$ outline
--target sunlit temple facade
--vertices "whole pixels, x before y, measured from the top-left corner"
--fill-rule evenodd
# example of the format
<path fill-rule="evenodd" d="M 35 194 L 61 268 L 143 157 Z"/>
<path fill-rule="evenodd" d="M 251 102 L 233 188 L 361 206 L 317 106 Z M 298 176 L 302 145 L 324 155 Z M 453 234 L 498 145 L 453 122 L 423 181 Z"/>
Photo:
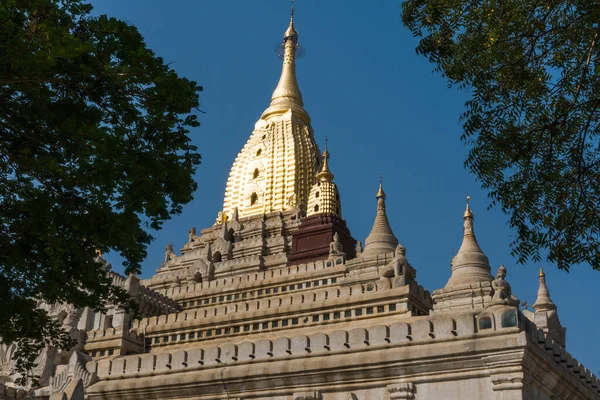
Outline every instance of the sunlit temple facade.
<path fill-rule="evenodd" d="M 461 247 L 453 259 L 446 286 L 431 292 L 419 285 L 416 266 L 411 265 L 388 220 L 383 182 L 373 189 L 373 204 L 364 205 L 372 214 L 373 226 L 363 245 L 353 237 L 343 217 L 342 198 L 334 180 L 335 154 L 319 150 L 296 77 L 294 60 L 299 37 L 292 19 L 284 35 L 282 74 L 269 104 L 233 163 L 227 183 L 222 211 L 216 213 L 216 224 L 200 231 L 189 229 L 187 243 L 166 247 L 164 260 L 151 278 L 123 277 L 111 271 L 109 263 L 98 256 L 114 283 L 128 290 L 140 304 L 143 318 L 135 319 L 111 305 L 105 315 L 64 305 L 39 305 L 55 316 L 79 343 L 68 353 L 46 348 L 38 359 L 39 387 L 18 387 L 13 369 L 14 345 L 0 347 L 0 399 L 223 399 L 252 400 L 523 399 L 600 399 L 599 380 L 567 352 L 565 332 L 540 269 L 538 297 L 531 310 L 521 307 L 506 278 L 504 266 L 492 267 L 476 240 L 473 213 L 468 203 L 462 215 L 463 235 L 458 237 L 461 210 L 457 210 L 457 243 L 462 239 Z"/>

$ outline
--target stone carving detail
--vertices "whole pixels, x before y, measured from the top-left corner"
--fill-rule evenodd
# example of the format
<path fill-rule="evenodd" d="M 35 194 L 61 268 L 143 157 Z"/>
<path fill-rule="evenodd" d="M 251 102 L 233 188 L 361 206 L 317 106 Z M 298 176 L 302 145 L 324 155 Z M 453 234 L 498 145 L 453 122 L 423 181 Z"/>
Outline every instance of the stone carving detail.
<path fill-rule="evenodd" d="M 187 279 L 190 283 L 194 284 L 198 283 L 202 283 L 202 278 L 203 280 L 202 273 L 198 270 L 196 270 L 196 271 L 190 274 Z"/>
<path fill-rule="evenodd" d="M 404 246 L 399 243 L 396 248 L 394 261 L 394 271 L 396 278 L 396 286 L 403 286 L 413 281 L 416 277 L 416 272 L 414 268 L 409 264 L 406 258 L 406 250 Z"/>
<path fill-rule="evenodd" d="M 357 258 L 361 256 L 363 250 L 362 246 L 362 242 L 361 241 L 357 241 L 355 248 Z"/>
<path fill-rule="evenodd" d="M 227 221 L 228 220 L 228 216 L 223 211 L 219 211 L 218 214 L 216 221 L 217 226 L 218 225 L 223 223 Z"/>
<path fill-rule="evenodd" d="M 347 396 L 346 400 L 357 400 L 357 396 L 355 394 L 351 393 L 350 392 Z"/>
<path fill-rule="evenodd" d="M 507 272 L 505 267 L 502 264 L 497 271 L 496 279 L 492 280 L 492 286 L 494 293 L 492 298 L 494 304 L 501 303 L 511 305 L 518 305 L 519 301 L 516 297 L 512 295 L 511 286 L 505 279 Z"/>
<path fill-rule="evenodd" d="M 286 204 L 290 207 L 295 207 L 297 204 L 297 198 L 296 193 L 293 193 L 288 199 L 288 204 Z"/>
<path fill-rule="evenodd" d="M 395 277 L 394 282 L 394 286 L 397 287 L 404 286 L 415 280 L 416 276 L 416 271 L 408 262 L 406 258 L 406 250 L 404 246 L 400 244 L 396 246 L 394 258 L 380 273 L 380 278 L 390 278 Z"/>
<path fill-rule="evenodd" d="M 387 385 L 387 388 L 390 395 L 390 400 L 410 400 L 415 398 L 416 389 L 414 384 L 410 382 L 406 382 L 404 383 L 399 383 Z"/>
<path fill-rule="evenodd" d="M 10 376 L 12 372 L 14 365 L 13 357 L 17 347 L 15 343 L 8 345 L 4 344 L 0 344 L 0 376 Z"/>
<path fill-rule="evenodd" d="M 179 277 L 180 276 L 176 276 L 172 284 L 171 283 L 171 288 L 174 288 L 181 287 L 181 281 Z"/>
<path fill-rule="evenodd" d="M 165 257 L 164 262 L 166 263 L 174 259 L 175 259 L 176 255 L 173 250 L 173 243 L 169 244 L 165 247 Z"/>
<path fill-rule="evenodd" d="M 209 258 L 212 262 L 219 262 L 226 259 L 230 259 L 232 254 L 233 244 L 229 241 L 219 236 L 211 245 L 211 254 Z M 220 255 L 221 259 L 215 258 L 216 254 Z"/>
<path fill-rule="evenodd" d="M 320 392 L 318 390 L 314 390 L 316 391 L 294 393 L 293 398 L 293 400 L 320 400 L 321 398 Z"/>
<path fill-rule="evenodd" d="M 83 387 L 87 387 L 96 382 L 97 380 L 96 372 L 92 373 L 86 370 L 86 363 L 92 360 L 92 358 L 85 354 L 76 350 L 75 349 L 69 360 L 67 367 L 62 371 L 50 379 L 50 387 L 52 393 L 57 393 L 64 392 L 69 384 L 74 381 L 81 380 Z"/>
<path fill-rule="evenodd" d="M 81 309 L 78 309 L 74 307 L 71 307 L 71 308 L 67 314 L 63 322 L 63 325 L 64 329 L 70 332 L 71 330 L 76 329 L 81 315 Z"/>
<path fill-rule="evenodd" d="M 298 204 L 293 207 L 293 208 L 295 212 L 291 215 L 290 219 L 294 221 L 298 221 L 305 217 L 306 215 L 306 213 L 302 204 Z"/>
<path fill-rule="evenodd" d="M 196 235 L 196 228 L 194 227 L 188 231 L 188 244 L 191 248 L 191 243 L 195 241 Z"/>
<path fill-rule="evenodd" d="M 214 267 L 211 262 L 207 262 L 199 258 L 194 265 L 193 270 L 194 271 L 193 278 L 196 282 L 194 283 L 198 283 L 204 280 L 212 280 L 214 277 Z"/>
<path fill-rule="evenodd" d="M 56 348 L 50 347 L 45 347 L 38 356 L 35 361 L 36 365 L 34 369 L 34 374 L 40 378 L 38 382 L 40 386 L 44 386 L 48 385 L 55 368 L 54 362 L 56 358 L 58 352 Z"/>
<path fill-rule="evenodd" d="M 329 253 L 330 256 L 338 257 L 336 256 L 344 256 L 345 254 L 343 250 L 343 246 L 340 240 L 338 232 L 334 232 L 333 240 L 330 244 L 330 248 Z"/>

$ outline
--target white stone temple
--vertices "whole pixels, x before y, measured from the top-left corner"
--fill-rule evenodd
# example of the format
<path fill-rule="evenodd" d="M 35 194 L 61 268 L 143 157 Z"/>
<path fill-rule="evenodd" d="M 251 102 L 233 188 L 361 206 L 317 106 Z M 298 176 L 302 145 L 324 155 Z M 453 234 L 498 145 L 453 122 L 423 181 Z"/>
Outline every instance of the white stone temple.
<path fill-rule="evenodd" d="M 143 318 L 135 319 L 110 304 L 106 315 L 63 305 L 43 305 L 78 341 L 78 345 L 67 353 L 48 348 L 38 358 L 39 387 L 17 387 L 11 359 L 16 346 L 0 345 L 0 399 L 129 399 L 268 400 L 529 399 L 600 399 L 600 381 L 567 351 L 566 336 L 542 270 L 539 275 L 539 292 L 532 311 L 522 309 L 506 278 L 506 267 L 493 268 L 475 239 L 474 214 L 467 203 L 464 213 L 462 245 L 452 261 L 445 287 L 430 292 L 418 284 L 417 269 L 408 262 L 405 248 L 398 242 L 386 214 L 386 195 L 381 181 L 372 206 L 373 228 L 363 244 L 353 239 L 342 215 L 341 199 L 329 163 L 329 151 L 319 151 L 296 77 L 295 62 L 298 35 L 292 19 L 284 35 L 283 72 L 271 100 L 230 170 L 223 206 L 214 225 L 198 232 L 193 227 L 178 252 L 169 244 L 164 260 L 151 278 L 123 277 L 104 267 L 115 283 L 128 290 L 141 305 Z M 457 232 L 461 210 L 457 210 Z"/>

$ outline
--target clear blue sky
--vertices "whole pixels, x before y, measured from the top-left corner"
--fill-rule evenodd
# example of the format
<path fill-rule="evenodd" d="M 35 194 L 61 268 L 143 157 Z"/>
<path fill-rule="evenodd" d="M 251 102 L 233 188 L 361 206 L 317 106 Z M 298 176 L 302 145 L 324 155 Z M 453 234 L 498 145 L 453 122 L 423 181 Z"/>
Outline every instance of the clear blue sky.
<path fill-rule="evenodd" d="M 341 193 L 344 216 L 354 237 L 364 242 L 374 219 L 379 172 L 383 174 L 388 200 L 388 214 L 395 234 L 407 250 L 407 258 L 417 270 L 417 281 L 430 291 L 444 286 L 450 275 L 450 257 L 460 247 L 465 194 L 471 194 L 478 241 L 492 264 L 493 274 L 501 263 L 509 269 L 507 277 L 516 296 L 532 305 L 537 293 L 539 264 L 517 265 L 508 247 L 514 233 L 506 225 L 507 218 L 498 210 L 488 210 L 487 194 L 462 166 L 467 150 L 460 141 L 461 125 L 457 122 L 467 95 L 447 86 L 426 60 L 415 54 L 416 41 L 401 23 L 399 0 L 341 1 L 297 0 L 295 20 L 300 42 L 306 49 L 306 56 L 297 63 L 298 78 L 306 109 L 311 117 L 317 143 L 322 147 L 327 135 L 329 139 L 330 164 Z M 188 229 L 194 225 L 199 230 L 212 225 L 222 205 L 225 186 L 230 167 L 268 103 L 279 77 L 281 63 L 273 50 L 281 39 L 288 22 L 289 2 L 284 0 L 226 1 L 94 0 L 95 13 L 114 16 L 136 25 L 151 48 L 179 73 L 203 85 L 201 125 L 191 133 L 203 159 L 196 176 L 199 187 L 194 201 L 184 207 L 182 215 L 168 221 L 151 246 L 143 268 L 143 277 L 150 277 L 163 259 L 165 245 L 172 242 L 177 250 L 186 242 Z M 600 335 L 597 294 L 600 274 L 584 264 L 568 273 L 559 270 L 553 265 L 544 264 L 552 299 L 557 304 L 561 321 L 567 328 L 567 350 L 593 372 L 600 375 L 600 350 L 596 340 Z M 113 254 L 106 256 L 120 272 L 119 258 Z"/>

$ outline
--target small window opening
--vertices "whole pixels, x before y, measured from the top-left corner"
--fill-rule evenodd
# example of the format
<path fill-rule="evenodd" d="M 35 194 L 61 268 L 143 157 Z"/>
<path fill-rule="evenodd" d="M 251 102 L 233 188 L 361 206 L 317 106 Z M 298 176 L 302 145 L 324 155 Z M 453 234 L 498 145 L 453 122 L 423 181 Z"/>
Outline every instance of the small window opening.
<path fill-rule="evenodd" d="M 502 314 L 501 319 L 501 323 L 502 327 L 513 327 L 517 326 L 517 319 L 516 312 L 513 310 L 509 310 Z"/>
<path fill-rule="evenodd" d="M 253 173 L 253 179 L 256 179 L 259 175 L 259 170 L 260 169 L 256 168 Z"/>
<path fill-rule="evenodd" d="M 492 328 L 492 324 L 491 319 L 492 318 L 486 317 L 479 319 L 479 328 L 483 330 L 484 329 L 490 329 Z"/>
<path fill-rule="evenodd" d="M 250 198 L 251 205 L 253 205 L 257 203 L 258 199 L 258 195 L 256 193 L 252 193 L 251 197 Z"/>
<path fill-rule="evenodd" d="M 258 149 L 256 153 L 256 156 L 260 156 L 262 153 L 262 149 Z"/>
<path fill-rule="evenodd" d="M 314 207 L 314 211 L 317 212 L 319 211 L 319 205 L 315 205 Z"/>

